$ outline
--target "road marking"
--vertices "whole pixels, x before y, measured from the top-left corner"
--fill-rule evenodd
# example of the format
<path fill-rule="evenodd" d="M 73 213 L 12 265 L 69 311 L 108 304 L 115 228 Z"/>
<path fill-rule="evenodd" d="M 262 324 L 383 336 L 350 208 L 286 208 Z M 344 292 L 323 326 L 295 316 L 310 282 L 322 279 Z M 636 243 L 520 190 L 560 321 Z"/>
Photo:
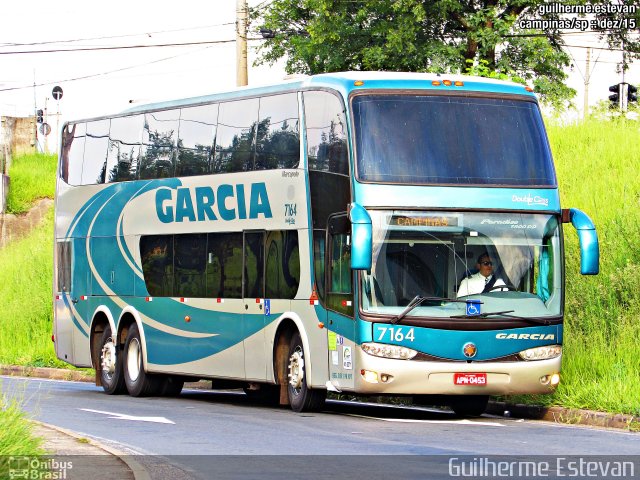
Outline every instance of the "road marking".
<path fill-rule="evenodd" d="M 114 419 L 123 420 L 137 421 L 159 423 L 170 424 L 174 424 L 176 423 L 164 417 L 152 417 L 134 416 L 130 415 L 97 410 L 87 409 L 82 408 L 81 410 L 89 412 L 102 414 L 107 415 Z"/>
<path fill-rule="evenodd" d="M 427 423 L 450 424 L 482 426 L 505 427 L 506 425 L 496 422 L 478 421 L 474 421 L 466 419 L 454 420 L 430 420 L 408 419 L 401 419 L 385 418 L 375 417 L 353 414 L 344 414 L 348 416 L 377 420 L 389 422 L 406 423 Z"/>

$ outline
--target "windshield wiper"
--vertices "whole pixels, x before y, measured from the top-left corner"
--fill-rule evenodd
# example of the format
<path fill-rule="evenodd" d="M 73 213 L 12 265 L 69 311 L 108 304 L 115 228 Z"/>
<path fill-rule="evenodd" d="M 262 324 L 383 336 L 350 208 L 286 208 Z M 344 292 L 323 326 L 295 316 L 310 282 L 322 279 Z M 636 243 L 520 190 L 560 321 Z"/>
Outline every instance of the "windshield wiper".
<path fill-rule="evenodd" d="M 416 295 L 402 312 L 391 319 L 389 323 L 396 324 L 401 320 L 409 313 L 417 307 L 424 302 L 447 302 L 464 303 L 468 303 L 464 300 L 442 297 L 423 297 L 419 295 Z"/>
<path fill-rule="evenodd" d="M 550 325 L 550 321 L 546 320 L 525 317 L 514 315 L 508 315 L 515 310 L 509 310 L 507 311 L 489 312 L 472 315 L 456 315 L 448 317 L 450 318 L 464 318 L 468 319 L 485 318 L 492 316 L 499 315 L 505 318 L 502 319 L 516 319 L 525 321 L 531 323 L 543 325 Z"/>

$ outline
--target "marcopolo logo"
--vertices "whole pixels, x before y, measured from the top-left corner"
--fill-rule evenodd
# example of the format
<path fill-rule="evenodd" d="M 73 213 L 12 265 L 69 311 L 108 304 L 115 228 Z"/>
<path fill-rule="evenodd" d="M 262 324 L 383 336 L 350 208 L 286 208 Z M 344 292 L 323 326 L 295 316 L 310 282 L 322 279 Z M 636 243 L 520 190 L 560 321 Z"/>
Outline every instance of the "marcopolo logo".
<path fill-rule="evenodd" d="M 209 186 L 192 188 L 180 187 L 176 189 L 160 188 L 156 190 L 155 202 L 158 219 L 163 223 L 182 222 L 186 220 L 190 222 L 222 219 L 226 221 L 241 219 L 273 218 L 265 183 L 250 183 L 248 193 L 244 184 L 231 185 L 227 184 L 219 185 L 216 190 Z"/>

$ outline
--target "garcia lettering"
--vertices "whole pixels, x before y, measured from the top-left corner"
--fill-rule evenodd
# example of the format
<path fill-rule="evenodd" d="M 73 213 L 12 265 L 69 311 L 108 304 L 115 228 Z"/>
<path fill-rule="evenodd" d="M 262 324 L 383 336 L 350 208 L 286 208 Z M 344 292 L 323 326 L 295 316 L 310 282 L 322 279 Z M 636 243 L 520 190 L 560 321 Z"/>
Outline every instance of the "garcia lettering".
<path fill-rule="evenodd" d="M 216 190 L 208 186 L 197 187 L 193 189 L 182 187 L 176 189 L 160 188 L 156 190 L 155 205 L 158 218 L 162 223 L 206 221 L 243 219 L 272 218 L 272 213 L 265 183 L 251 183 L 248 197 L 245 191 L 245 184 L 232 185 L 226 184 L 219 185 Z"/>
<path fill-rule="evenodd" d="M 504 333 L 500 333 L 496 334 L 496 339 L 502 339 L 525 340 L 555 340 L 555 335 L 553 334 L 534 333 L 532 334 L 523 333 L 519 334 L 514 333 L 510 334 Z"/>

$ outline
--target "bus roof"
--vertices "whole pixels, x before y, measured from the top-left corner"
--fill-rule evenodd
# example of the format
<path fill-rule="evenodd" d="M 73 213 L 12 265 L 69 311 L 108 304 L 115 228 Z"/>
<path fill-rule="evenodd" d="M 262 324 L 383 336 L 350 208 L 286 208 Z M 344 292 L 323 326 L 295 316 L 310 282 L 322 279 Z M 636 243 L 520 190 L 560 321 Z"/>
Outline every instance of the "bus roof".
<path fill-rule="evenodd" d="M 448 74 L 396 72 L 354 71 L 312 75 L 295 75 L 287 77 L 278 83 L 268 85 L 241 87 L 223 92 L 195 97 L 177 99 L 137 105 L 119 112 L 94 117 L 71 120 L 65 124 L 117 117 L 157 110 L 163 110 L 207 103 L 227 101 L 236 99 L 282 93 L 306 89 L 332 89 L 338 91 L 347 99 L 352 92 L 367 90 L 416 90 L 449 92 L 453 93 L 470 92 L 528 96 L 537 101 L 536 96 L 524 85 L 512 82 L 472 76 Z M 450 81 L 450 85 L 445 84 L 446 79 Z M 363 83 L 357 86 L 355 82 Z"/>
<path fill-rule="evenodd" d="M 525 86 L 517 83 L 479 77 L 447 74 L 394 72 L 351 71 L 347 72 L 328 73 L 310 76 L 295 76 L 276 84 L 254 87 L 242 87 L 225 92 L 196 97 L 146 104 L 133 107 L 122 112 L 122 114 L 138 113 L 151 110 L 157 110 L 181 107 L 186 105 L 201 104 L 240 98 L 281 93 L 303 89 L 326 88 L 338 90 L 347 98 L 352 92 L 371 89 L 380 90 L 421 90 L 463 92 L 472 92 L 525 95 L 536 98 L 532 92 L 525 90 Z M 444 80 L 451 80 L 451 86 L 445 85 Z M 355 82 L 363 83 L 357 86 Z M 433 82 L 440 82 L 439 86 Z M 456 81 L 461 84 L 456 86 Z"/>

